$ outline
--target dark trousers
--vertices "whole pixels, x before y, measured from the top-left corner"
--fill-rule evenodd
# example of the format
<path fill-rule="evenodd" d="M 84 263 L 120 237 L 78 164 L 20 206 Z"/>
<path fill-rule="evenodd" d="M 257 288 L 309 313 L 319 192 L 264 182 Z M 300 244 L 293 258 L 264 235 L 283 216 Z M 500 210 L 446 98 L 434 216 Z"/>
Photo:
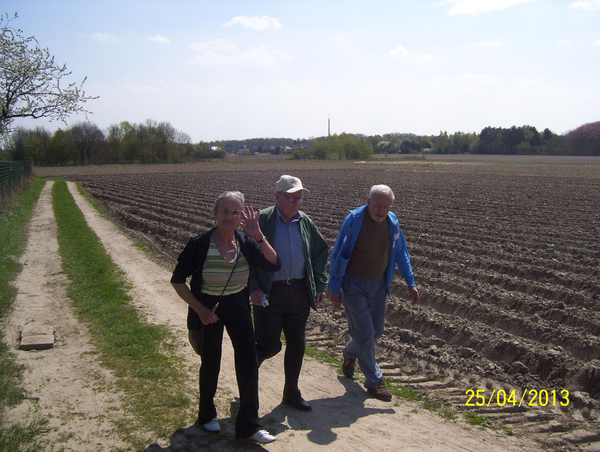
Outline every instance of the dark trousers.
<path fill-rule="evenodd" d="M 268 307 L 253 306 L 259 367 L 263 361 L 276 355 L 282 349 L 281 332 L 285 334 L 286 348 L 284 360 L 285 384 L 283 394 L 284 399 L 295 400 L 302 396 L 298 386 L 298 382 L 305 350 L 305 330 L 310 310 L 310 297 L 304 280 L 289 285 L 282 283 L 274 283 L 268 297 L 269 303 Z"/>
<path fill-rule="evenodd" d="M 231 340 L 234 351 L 235 367 L 240 399 L 240 405 L 236 420 L 236 438 L 246 438 L 262 428 L 258 421 L 258 363 L 255 342 L 255 338 L 247 289 L 239 293 L 222 297 L 216 313 L 221 319 L 217 322 L 203 327 L 203 342 L 198 336 L 201 332 L 190 330 L 190 341 L 195 350 L 201 357 L 200 378 L 199 382 L 200 396 L 198 422 L 202 425 L 211 421 L 217 414 L 214 399 L 217 388 L 221 362 L 223 333 L 225 327 Z M 202 297 L 202 303 L 209 308 L 215 305 L 219 297 Z M 202 346 L 198 347 L 201 342 Z"/>

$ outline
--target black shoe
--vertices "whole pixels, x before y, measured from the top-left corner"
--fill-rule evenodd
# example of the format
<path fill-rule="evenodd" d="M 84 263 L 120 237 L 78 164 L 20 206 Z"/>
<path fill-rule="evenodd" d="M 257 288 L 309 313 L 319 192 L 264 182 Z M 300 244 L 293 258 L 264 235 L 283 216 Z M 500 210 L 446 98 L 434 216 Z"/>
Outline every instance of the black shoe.
<path fill-rule="evenodd" d="M 294 400 L 285 398 L 283 398 L 282 403 L 285 404 L 290 405 L 299 410 L 302 411 L 308 412 L 312 410 L 312 408 L 310 404 L 305 400 L 301 397 L 298 397 L 300 398 Z"/>
<path fill-rule="evenodd" d="M 346 378 L 353 378 L 354 373 L 355 369 L 355 365 L 356 359 L 350 358 L 345 354 L 345 351 L 343 351 L 343 362 L 342 367 L 343 373 Z"/>

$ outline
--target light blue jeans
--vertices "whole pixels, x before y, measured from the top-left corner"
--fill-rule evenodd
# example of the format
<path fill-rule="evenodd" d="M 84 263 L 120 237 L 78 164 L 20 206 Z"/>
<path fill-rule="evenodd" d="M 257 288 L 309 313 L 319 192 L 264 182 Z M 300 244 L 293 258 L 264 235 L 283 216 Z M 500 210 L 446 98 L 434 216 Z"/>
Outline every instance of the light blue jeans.
<path fill-rule="evenodd" d="M 347 357 L 357 359 L 361 370 L 366 377 L 365 388 L 375 388 L 383 379 L 383 375 L 376 361 L 375 354 L 375 341 L 383 334 L 385 318 L 387 293 L 385 282 L 385 273 L 375 278 L 368 278 L 346 273 L 342 283 L 342 293 L 351 339 L 346 345 L 344 351 Z"/>

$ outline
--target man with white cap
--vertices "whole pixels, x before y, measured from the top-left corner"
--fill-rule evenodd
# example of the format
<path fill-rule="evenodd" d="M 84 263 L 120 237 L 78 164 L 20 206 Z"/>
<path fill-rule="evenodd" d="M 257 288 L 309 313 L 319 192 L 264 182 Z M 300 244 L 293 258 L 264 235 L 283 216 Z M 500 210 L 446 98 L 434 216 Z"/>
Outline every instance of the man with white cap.
<path fill-rule="evenodd" d="M 282 264 L 281 271 L 272 273 L 256 270 L 251 273 L 249 285 L 254 312 L 254 318 L 259 366 L 263 361 L 276 355 L 282 349 L 281 332 L 285 334 L 286 348 L 284 362 L 285 381 L 282 403 L 290 405 L 302 411 L 310 411 L 312 406 L 302 398 L 298 384 L 305 348 L 305 329 L 311 306 L 316 310 L 316 304 L 324 302 L 327 277 L 325 272 L 328 256 L 328 245 L 314 223 L 300 208 L 304 192 L 308 192 L 299 178 L 288 175 L 282 175 L 275 185 L 275 196 L 276 204 L 260 211 L 259 223 L 265 237 L 277 252 Z M 263 304 L 263 294 L 267 297 L 268 305 Z"/>

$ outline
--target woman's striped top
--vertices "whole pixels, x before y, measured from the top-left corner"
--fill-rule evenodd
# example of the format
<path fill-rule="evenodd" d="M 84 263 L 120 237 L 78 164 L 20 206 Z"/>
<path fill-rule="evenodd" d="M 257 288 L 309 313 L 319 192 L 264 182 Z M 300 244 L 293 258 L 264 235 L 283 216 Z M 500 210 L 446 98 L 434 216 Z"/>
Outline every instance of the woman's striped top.
<path fill-rule="evenodd" d="M 228 295 L 240 292 L 247 286 L 249 275 L 249 265 L 243 254 L 240 253 L 239 244 L 236 248 L 236 257 L 230 262 L 226 261 L 220 252 L 213 238 L 211 240 L 204 267 L 202 271 L 202 283 L 201 292 L 205 294 L 220 296 L 223 292 L 223 295 Z M 224 293 L 223 289 L 231 274 L 231 278 Z M 235 269 L 232 275 L 231 273 L 235 264 Z M 238 259 L 237 264 L 234 263 Z"/>

